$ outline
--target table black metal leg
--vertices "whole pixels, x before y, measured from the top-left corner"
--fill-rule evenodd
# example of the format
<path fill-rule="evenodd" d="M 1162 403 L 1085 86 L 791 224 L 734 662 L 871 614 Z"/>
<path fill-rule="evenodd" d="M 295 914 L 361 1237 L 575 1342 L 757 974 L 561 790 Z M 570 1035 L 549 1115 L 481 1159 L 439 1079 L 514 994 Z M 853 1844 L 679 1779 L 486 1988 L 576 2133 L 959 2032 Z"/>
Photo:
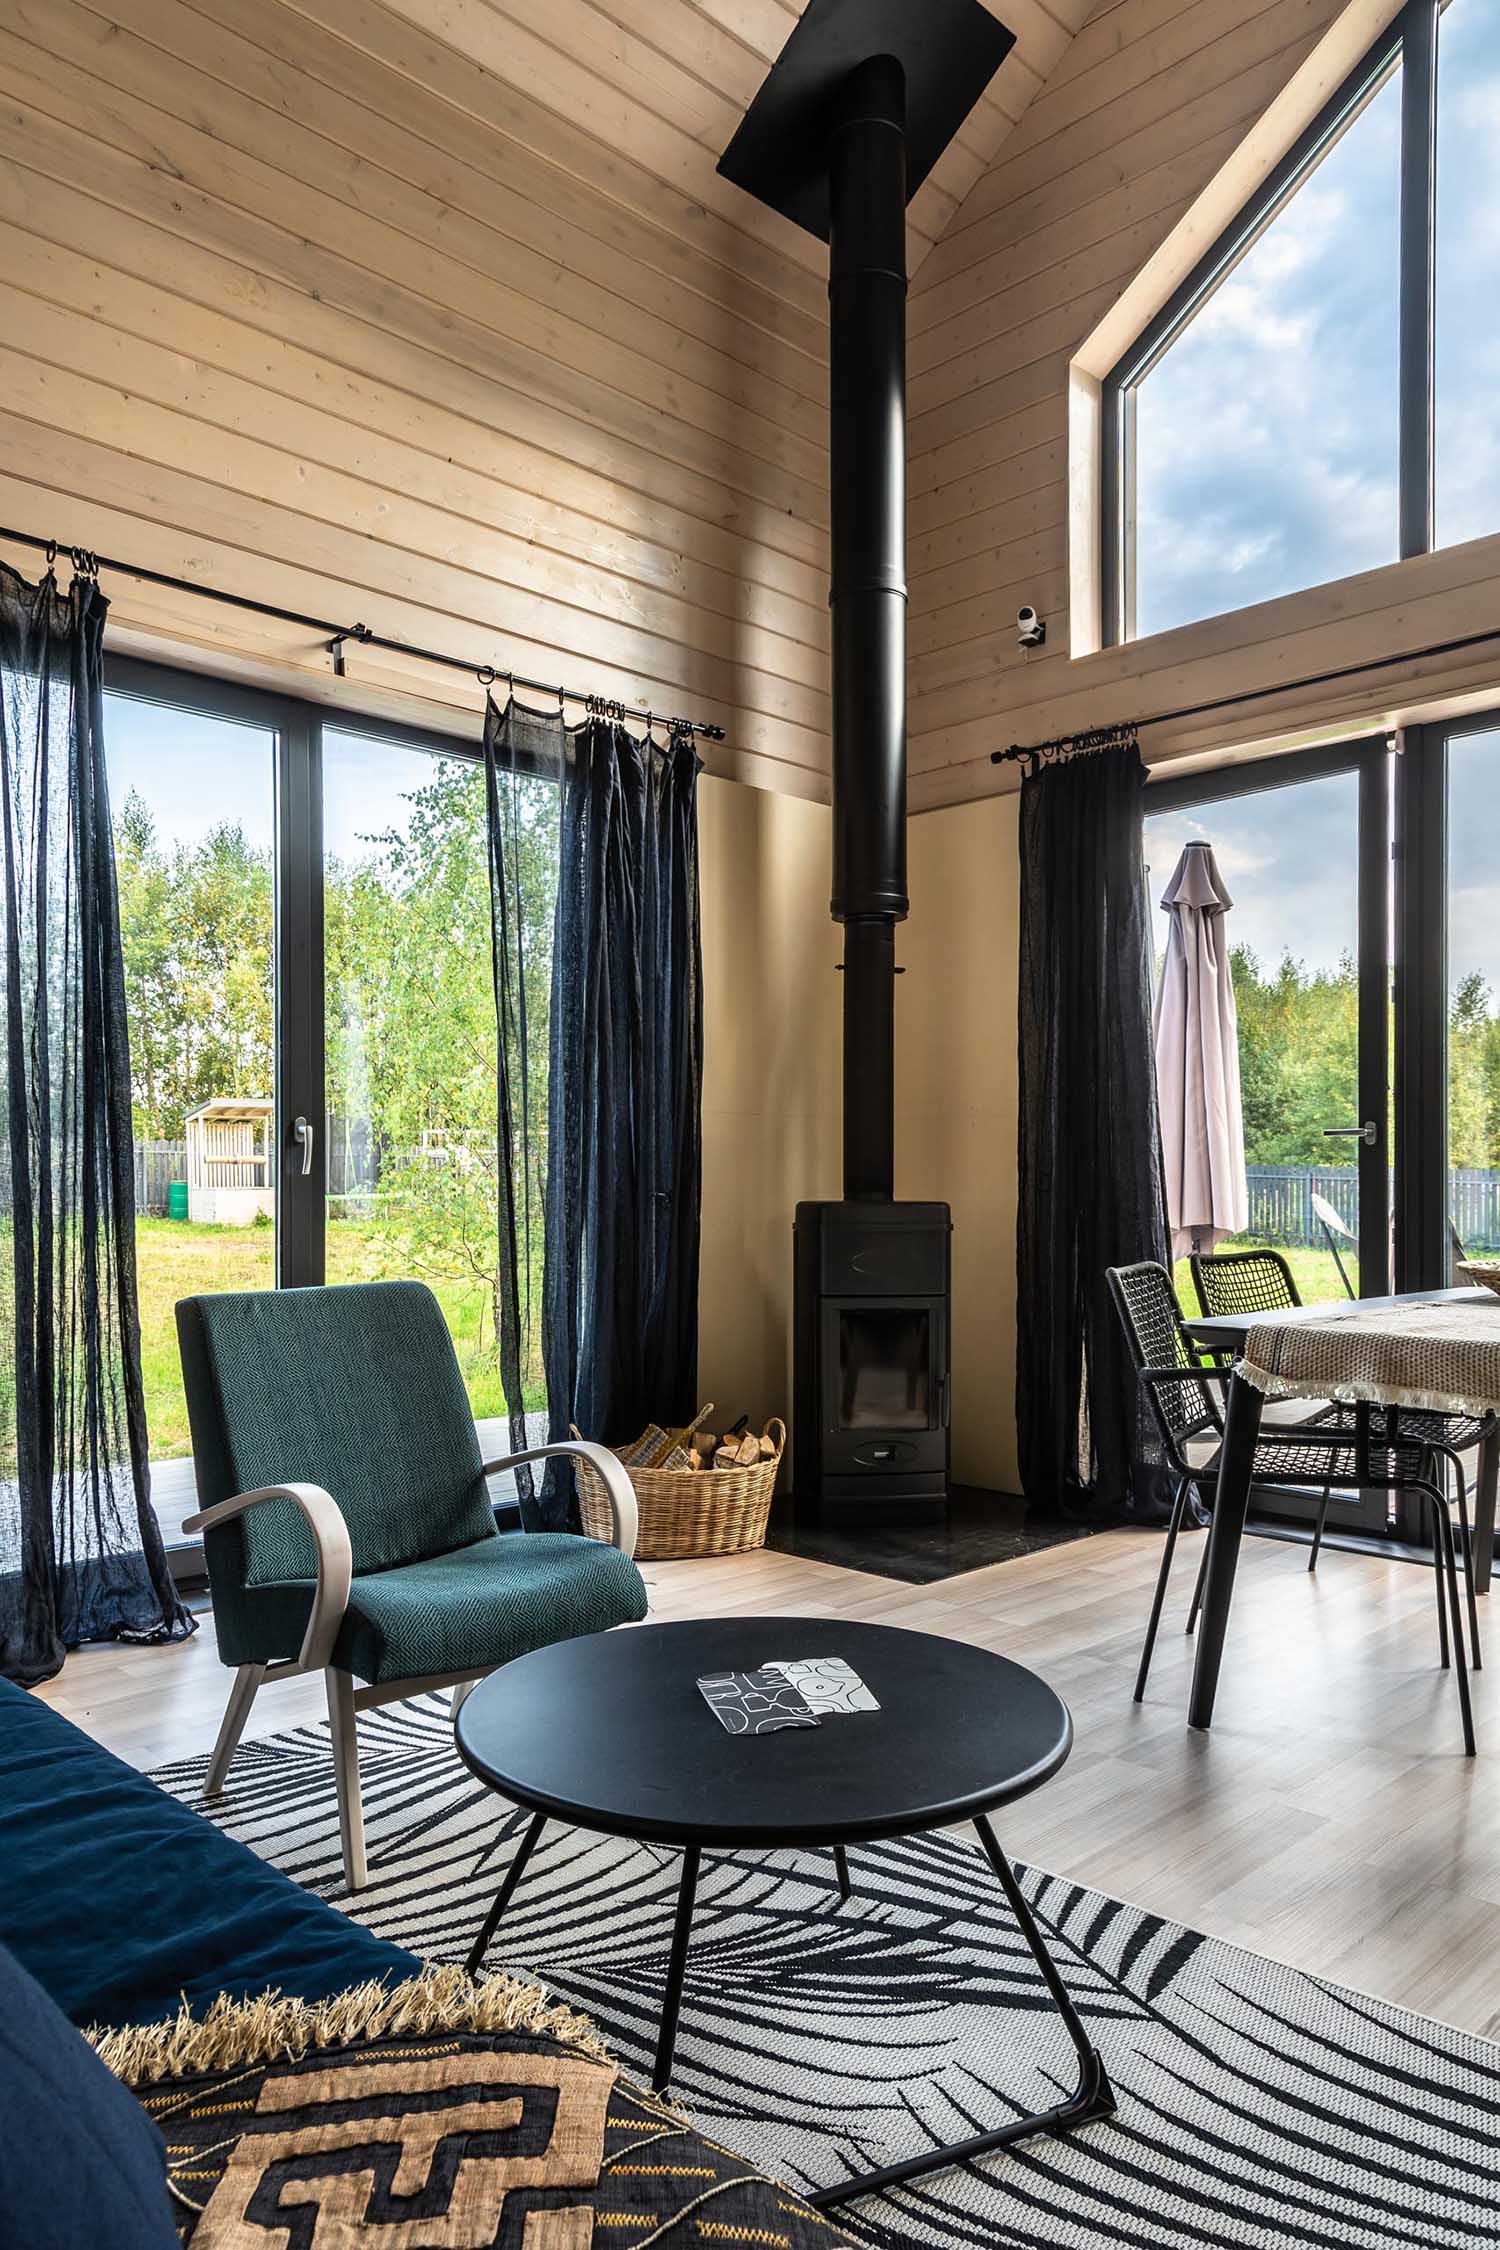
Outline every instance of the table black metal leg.
<path fill-rule="evenodd" d="M 466 1961 L 466 1972 L 471 1978 L 476 1974 L 505 1910 L 513 1895 L 536 1844 L 546 1824 L 547 1815 L 539 1813 L 534 1817 L 513 1857 L 499 1890 Z"/>
<path fill-rule="evenodd" d="M 841 1902 L 848 1903 L 852 1897 L 852 1890 L 846 1849 L 842 1846 L 834 1846 L 833 1850 Z"/>
<path fill-rule="evenodd" d="M 1211 1722 L 1236 1572 L 1239 1546 L 1247 1516 L 1256 1443 L 1259 1433 L 1263 1403 L 1260 1393 L 1237 1374 L 1230 1384 L 1224 1438 L 1206 1557 L 1206 1580 L 1189 1710 L 1189 1726 L 1207 1730 Z"/>
<path fill-rule="evenodd" d="M 653 2077 L 654 2089 L 665 2094 L 669 2085 L 679 2017 L 700 1860 L 700 1847 L 691 1845 L 685 1848 Z"/>
<path fill-rule="evenodd" d="M 1481 1670 L 1483 1662 L 1474 1574 L 1475 1564 L 1474 1544 L 1467 1503 L 1465 1478 L 1460 1467 L 1456 1476 L 1457 1500 L 1461 1549 L 1460 1558 L 1462 1564 L 1470 1629 L 1470 1659 L 1472 1670 Z"/>
<path fill-rule="evenodd" d="M 1315 1573 L 1319 1556 L 1331 1500 L 1331 1485 L 1325 1484 L 1322 1494 L 1307 1568 L 1310 1574 Z"/>
<path fill-rule="evenodd" d="M 1195 1576 L 1194 1590 L 1185 1627 L 1185 1635 L 1190 1638 L 1195 1632 L 1202 1607 L 1208 1555 L 1208 1540 L 1206 1531 L 1204 1539 L 1197 1572 Z"/>
<path fill-rule="evenodd" d="M 1039 2132 L 1059 2132 L 1113 2115 L 1116 2102 L 1102 2058 L 1093 2046 L 1013 1872 L 986 1818 L 982 1815 L 974 1822 L 985 1854 L 1002 1887 L 1011 1910 L 1071 2039 L 1080 2064 L 1078 2086 L 1068 2100 L 1043 2111 L 1011 2120 L 992 2131 L 939 2147 L 809 2194 L 807 2199 L 816 2209 L 827 2210 L 933 2172 L 968 2163 Z"/>
<path fill-rule="evenodd" d="M 1453 1664 L 1456 1674 L 1465 1752 L 1470 1758 L 1476 1754 L 1476 1746 L 1458 1579 L 1452 1531 L 1445 1500 L 1433 1487 L 1417 1487 L 1428 1501 L 1432 1516 L 1434 1545 L 1439 1559 L 1440 1587 L 1445 1580 L 1452 1620 Z"/>
<path fill-rule="evenodd" d="M 1472 1549 L 1472 1575 L 1475 1594 L 1484 1595 L 1490 1591 L 1496 1520 L 1497 1489 L 1500 1485 L 1500 1419 L 1492 1418 L 1488 1432 L 1480 1446 L 1474 1510 Z"/>

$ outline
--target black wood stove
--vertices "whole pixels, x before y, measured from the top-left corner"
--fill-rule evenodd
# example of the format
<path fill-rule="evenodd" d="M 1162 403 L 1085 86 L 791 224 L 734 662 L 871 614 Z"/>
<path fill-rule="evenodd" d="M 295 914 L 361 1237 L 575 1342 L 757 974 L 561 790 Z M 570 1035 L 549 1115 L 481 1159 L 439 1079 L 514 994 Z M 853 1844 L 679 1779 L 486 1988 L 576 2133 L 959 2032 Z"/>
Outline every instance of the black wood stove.
<path fill-rule="evenodd" d="M 833 845 L 832 917 L 844 927 L 844 1200 L 798 1205 L 795 1232 L 794 1470 L 797 1502 L 841 1514 L 944 1505 L 948 1472 L 950 1218 L 946 1205 L 894 1202 L 894 928 L 906 915 L 905 208 L 1013 45 L 1013 35 L 977 0 L 811 0 L 718 166 L 722 174 L 829 243 Z"/>
<path fill-rule="evenodd" d="M 949 1470 L 949 1402 L 950 1218 L 947 1205 L 890 1200 L 798 1204 L 795 1229 L 796 1344 L 793 1410 L 794 1490 L 830 1516 L 858 1516 L 898 1505 L 905 1511 L 944 1504 Z"/>

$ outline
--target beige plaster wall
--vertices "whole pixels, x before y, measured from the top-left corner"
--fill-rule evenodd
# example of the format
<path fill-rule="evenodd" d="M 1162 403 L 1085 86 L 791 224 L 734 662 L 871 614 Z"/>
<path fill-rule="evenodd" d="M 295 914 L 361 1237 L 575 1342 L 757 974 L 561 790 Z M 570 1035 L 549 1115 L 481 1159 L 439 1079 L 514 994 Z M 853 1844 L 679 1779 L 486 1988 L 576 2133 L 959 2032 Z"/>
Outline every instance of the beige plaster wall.
<path fill-rule="evenodd" d="M 909 828 L 911 915 L 897 943 L 907 973 L 898 984 L 897 1194 L 947 1200 L 953 1211 L 953 1465 L 956 1481 L 1010 1491 L 1019 1490 L 1014 1418 L 1016 1153 L 1017 1137 L 1018 799 L 1013 794 L 914 817 Z"/>
<path fill-rule="evenodd" d="M 758 1426 L 773 1412 L 789 1418 L 791 1393 L 792 1225 L 796 1201 L 840 1193 L 840 935 L 829 917 L 830 815 L 825 805 L 704 776 L 700 789 L 705 1045 L 703 1101 L 704 1179 L 700 1305 L 700 1392 L 730 1420 L 747 1411 Z"/>

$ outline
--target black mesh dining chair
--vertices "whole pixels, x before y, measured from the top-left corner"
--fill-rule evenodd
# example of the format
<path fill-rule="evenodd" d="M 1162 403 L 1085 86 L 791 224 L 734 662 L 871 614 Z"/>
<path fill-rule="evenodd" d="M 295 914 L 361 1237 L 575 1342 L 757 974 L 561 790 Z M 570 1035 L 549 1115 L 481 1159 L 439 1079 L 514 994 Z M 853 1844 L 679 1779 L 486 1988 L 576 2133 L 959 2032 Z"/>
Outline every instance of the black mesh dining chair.
<path fill-rule="evenodd" d="M 1200 1309 L 1210 1318 L 1298 1308 L 1303 1303 L 1287 1259 L 1273 1248 L 1194 1254 L 1189 1262 Z M 1488 1433 L 1488 1424 L 1480 1417 L 1450 1415 L 1408 1408 L 1378 1408 L 1385 1434 L 1433 1449 L 1426 1480 L 1442 1488 L 1444 1461 L 1454 1463 L 1473 1664 L 1476 1670 L 1482 1666 L 1466 1482 L 1461 1458 L 1476 1451 Z M 1316 1572 L 1332 1491 L 1324 1486 L 1308 1563 L 1309 1572 Z M 1353 1407 L 1341 1406 L 1333 1409 L 1347 1428 L 1354 1429 Z"/>
<path fill-rule="evenodd" d="M 1199 1305 L 1205 1316 L 1230 1318 L 1249 1314 L 1299 1308 L 1302 1302 L 1290 1265 L 1282 1254 L 1268 1247 L 1240 1251 L 1193 1254 L 1188 1261 Z M 1315 1574 L 1331 1498 L 1331 1487 L 1324 1483 L 1308 1563 L 1308 1571 Z"/>
<path fill-rule="evenodd" d="M 1191 1494 L 1211 1508 L 1223 1438 L 1223 1416 L 1216 1393 L 1229 1381 L 1230 1368 L 1206 1366 L 1186 1333 L 1169 1272 L 1151 1261 L 1108 1270 L 1106 1279 L 1176 1487 L 1134 1692 L 1136 1702 L 1144 1695 L 1178 1535 Z M 1442 1445 L 1411 1441 L 1373 1429 L 1365 1439 L 1347 1418 L 1352 1409 L 1318 1406 L 1299 1420 L 1264 1423 L 1251 1470 L 1255 1485 L 1305 1491 L 1309 1486 L 1358 1491 L 1371 1484 L 1413 1493 L 1427 1506 L 1432 1521 L 1441 1665 L 1456 1671 L 1465 1749 L 1473 1755 L 1474 1738 L 1463 1611 L 1459 1596 L 1456 1552 L 1445 1497 L 1426 1473 L 1433 1455 L 1446 1456 Z M 1202 1567 L 1188 1624 L 1192 1632 L 1201 1596 Z"/>

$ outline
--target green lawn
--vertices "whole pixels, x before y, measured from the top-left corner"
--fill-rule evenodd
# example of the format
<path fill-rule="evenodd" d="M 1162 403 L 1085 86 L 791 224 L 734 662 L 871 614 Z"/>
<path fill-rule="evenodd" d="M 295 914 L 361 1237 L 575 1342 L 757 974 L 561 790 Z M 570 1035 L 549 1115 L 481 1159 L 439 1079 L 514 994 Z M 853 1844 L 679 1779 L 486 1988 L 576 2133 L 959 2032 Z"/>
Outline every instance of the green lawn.
<path fill-rule="evenodd" d="M 156 1460 L 186 1456 L 190 1443 L 177 1349 L 174 1308 L 178 1298 L 201 1293 L 271 1288 L 274 1281 L 273 1230 L 270 1226 L 218 1227 L 146 1216 L 137 1220 L 137 1253 L 144 1379 L 151 1453 Z M 500 1417 L 505 1411 L 487 1290 L 482 1281 L 453 1278 L 431 1281 L 452 1333 L 476 1418 Z M 372 1220 L 330 1219 L 327 1231 L 327 1279 L 332 1283 L 395 1277 L 411 1272 L 402 1260 L 399 1236 Z M 1343 1298 L 1343 1291 L 1332 1257 L 1325 1252 L 1295 1249 L 1285 1252 L 1305 1303 Z M 1176 1286 L 1184 1308 L 1197 1309 L 1186 1260 L 1175 1268 Z M 1357 1259 L 1346 1260 L 1357 1287 Z"/>
<path fill-rule="evenodd" d="M 1283 1248 L 1280 1253 L 1287 1261 L 1304 1304 L 1346 1301 L 1346 1294 L 1332 1255 L 1326 1251 L 1307 1248 Z M 1182 1259 L 1174 1267 L 1174 1279 L 1179 1301 L 1185 1310 L 1196 1313 L 1199 1309 L 1188 1260 Z M 1357 1291 L 1359 1284 L 1358 1253 L 1351 1247 L 1343 1254 L 1351 1285 Z M 1235 1240 L 1220 1246 L 1226 1250 L 1258 1247 L 1246 1241 Z"/>
<path fill-rule="evenodd" d="M 191 1448 L 179 1366 L 174 1311 L 177 1300 L 193 1294 L 271 1288 L 274 1283 L 274 1233 L 270 1225 L 239 1228 L 204 1225 L 146 1216 L 137 1219 L 136 1234 L 144 1383 L 151 1455 L 157 1460 L 185 1456 Z M 454 1339 L 476 1419 L 498 1416 L 505 1412 L 486 1285 L 480 1280 L 431 1279 Z M 405 1276 L 412 1270 L 402 1262 L 399 1238 L 373 1221 L 330 1220 L 327 1231 L 327 1280 L 332 1283 Z"/>

